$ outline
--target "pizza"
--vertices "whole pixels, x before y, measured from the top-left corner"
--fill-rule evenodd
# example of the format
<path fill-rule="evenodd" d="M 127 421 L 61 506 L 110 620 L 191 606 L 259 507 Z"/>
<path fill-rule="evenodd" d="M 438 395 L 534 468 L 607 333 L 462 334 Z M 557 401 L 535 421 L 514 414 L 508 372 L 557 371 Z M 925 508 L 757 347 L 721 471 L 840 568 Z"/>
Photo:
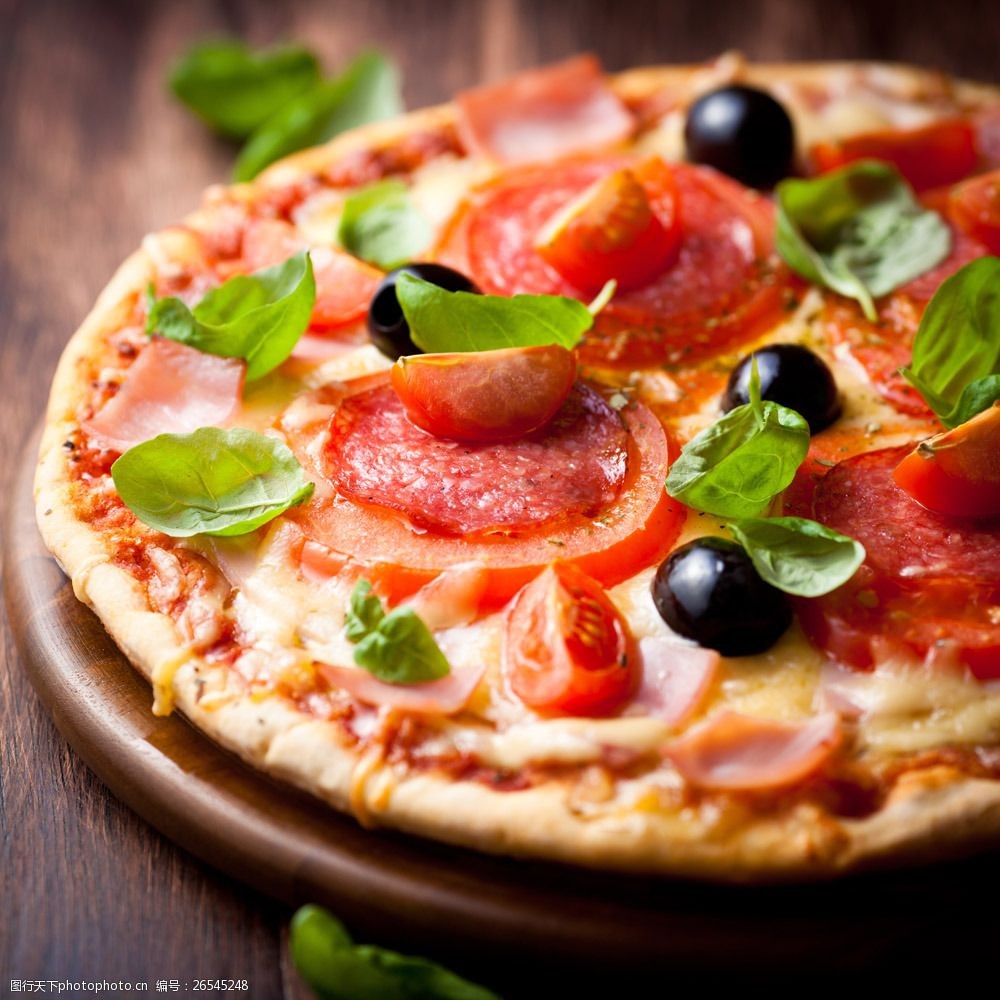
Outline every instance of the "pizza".
<path fill-rule="evenodd" d="M 982 849 L 1000 836 L 1000 554 L 996 314 L 1000 211 L 1000 90 L 913 68 L 867 63 L 756 65 L 730 54 L 707 65 L 640 69 L 610 77 L 587 55 L 460 94 L 452 103 L 359 128 L 275 164 L 251 183 L 214 187 L 188 219 L 150 235 L 122 266 L 66 348 L 53 383 L 36 480 L 38 522 L 46 544 L 132 664 L 153 683 L 155 714 L 177 711 L 253 766 L 358 818 L 458 845 L 591 867 L 728 880 L 806 879 Z"/>

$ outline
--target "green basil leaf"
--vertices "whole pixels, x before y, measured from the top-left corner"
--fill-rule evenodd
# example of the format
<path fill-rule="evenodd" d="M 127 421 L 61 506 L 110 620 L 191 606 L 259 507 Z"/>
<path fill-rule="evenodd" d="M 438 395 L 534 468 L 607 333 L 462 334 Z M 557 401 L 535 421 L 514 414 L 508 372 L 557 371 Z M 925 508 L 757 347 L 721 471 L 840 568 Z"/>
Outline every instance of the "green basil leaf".
<path fill-rule="evenodd" d="M 397 279 L 396 292 L 415 344 L 428 353 L 472 352 L 515 347 L 556 344 L 572 349 L 593 324 L 593 316 L 583 304 L 571 298 L 546 295 L 519 295 L 508 297 L 448 291 L 405 272 Z"/>
<path fill-rule="evenodd" d="M 246 359 L 247 365 L 246 379 L 252 381 L 264 376 L 286 360 L 309 325 L 315 298 L 315 282 L 309 253 L 302 252 L 275 266 L 246 275 L 237 275 L 209 292 L 190 310 L 180 299 L 170 298 L 155 301 L 147 313 L 146 333 L 157 333 L 210 354 Z"/>
<path fill-rule="evenodd" d="M 294 98 L 311 88 L 319 80 L 319 66 L 315 56 L 301 46 L 289 45 L 255 53 L 240 41 L 224 40 L 198 44 L 186 52 L 173 66 L 169 82 L 173 93 L 207 124 L 221 133 L 234 138 L 244 138 Z"/>
<path fill-rule="evenodd" d="M 358 581 L 350 596 L 349 608 L 345 618 L 345 633 L 350 642 L 357 642 L 362 639 L 370 632 L 376 629 L 385 616 L 381 600 L 372 591 L 371 583 L 363 579 Z"/>
<path fill-rule="evenodd" d="M 472 983 L 429 960 L 407 956 L 371 945 L 355 945 L 339 920 L 320 906 L 306 905 L 296 912 L 291 921 L 290 948 L 293 961 L 303 978 L 322 1000 L 500 1000 L 492 991 Z"/>
<path fill-rule="evenodd" d="M 395 116 L 403 111 L 397 70 L 389 60 L 375 52 L 368 52 L 357 58 L 340 77 L 321 83 L 288 103 L 256 129 L 240 154 L 234 168 L 235 181 L 249 181 L 275 160 L 300 150 L 323 142 L 348 129 L 370 122 Z"/>
<path fill-rule="evenodd" d="M 412 205 L 406 184 L 397 179 L 388 179 L 365 187 L 348 197 L 344 205 L 338 231 L 338 240 L 342 246 L 355 256 L 384 270 L 389 270 L 416 257 L 427 248 L 431 237 L 430 224 Z"/>
<path fill-rule="evenodd" d="M 345 618 L 345 633 L 349 641 L 356 644 L 353 656 L 356 663 L 384 682 L 395 684 L 421 683 L 438 679 L 450 674 L 450 666 L 427 626 L 411 608 L 400 607 L 386 615 L 378 596 L 373 594 L 370 583 L 362 579 L 357 582 L 351 594 L 349 611 Z"/>
<path fill-rule="evenodd" d="M 172 537 L 188 537 L 198 534 L 225 536 L 246 534 L 309 498 L 314 488 L 290 449 L 274 438 L 247 429 L 206 427 L 189 434 L 164 434 L 129 449 L 112 465 L 111 474 L 120 497 L 141 522 Z"/>
<path fill-rule="evenodd" d="M 759 574 L 767 582 L 785 592 L 806 597 L 815 597 L 825 594 L 846 582 L 852 577 L 865 558 L 865 549 L 859 542 L 811 520 L 794 517 L 778 517 L 766 519 L 751 518 L 734 522 L 729 526 L 737 540 L 746 550 Z"/>
<path fill-rule="evenodd" d="M 954 427 L 985 409 L 1000 397 L 1000 257 L 983 257 L 966 265 L 942 283 L 926 308 L 914 341 L 912 362 L 900 371 L 917 389 L 946 426 Z"/>
<path fill-rule="evenodd" d="M 811 180 L 789 179 L 778 183 L 776 190 L 777 209 L 776 246 L 781 256 L 798 274 L 859 302 L 870 320 L 878 319 L 872 298 L 884 295 L 930 269 L 946 257 L 951 249 L 951 230 L 936 213 L 922 207 L 894 167 L 874 161 L 863 161 Z"/>
<path fill-rule="evenodd" d="M 773 402 L 760 400 L 759 377 L 754 359 L 750 382 L 750 402 L 730 411 L 687 443 L 667 474 L 666 489 L 671 496 L 698 510 L 729 518 L 753 517 L 765 510 L 775 496 L 789 485 L 808 450 L 810 438 L 808 423 L 795 411 Z"/>

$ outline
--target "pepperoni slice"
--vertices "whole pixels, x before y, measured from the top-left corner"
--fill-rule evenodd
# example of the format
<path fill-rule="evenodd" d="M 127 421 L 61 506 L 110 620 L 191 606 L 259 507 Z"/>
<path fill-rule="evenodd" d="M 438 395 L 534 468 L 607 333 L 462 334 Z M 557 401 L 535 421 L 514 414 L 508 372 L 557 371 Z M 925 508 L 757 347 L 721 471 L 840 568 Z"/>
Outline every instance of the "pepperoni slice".
<path fill-rule="evenodd" d="M 662 558 L 674 543 L 684 519 L 685 509 L 666 494 L 663 483 L 668 466 L 668 442 L 661 424 L 645 406 L 632 402 L 614 418 L 625 426 L 625 476 L 595 518 L 576 507 L 541 524 L 529 514 L 534 495 L 523 482 L 518 486 L 527 499 L 528 521 L 493 533 L 478 532 L 472 538 L 414 526 L 397 508 L 349 499 L 320 482 L 311 501 L 289 513 L 309 541 L 302 547 L 303 568 L 312 574 L 335 574 L 353 564 L 392 602 L 404 599 L 451 567 L 474 562 L 486 568 L 489 578 L 479 603 L 483 610 L 501 606 L 554 559 L 573 562 L 607 588 Z M 556 445 L 548 461 L 538 468 L 566 484 L 568 463 L 581 463 L 592 471 L 599 467 L 590 457 L 567 452 L 564 446 L 572 435 L 582 451 L 608 456 L 609 441 L 617 452 L 618 433 L 586 411 L 583 400 L 591 400 L 592 390 L 575 395 L 585 425 L 596 431 L 593 439 L 566 428 L 550 436 Z M 321 478 L 314 456 L 337 420 L 314 422 L 291 415 L 281 423 L 297 456 Z M 426 511 L 440 518 L 450 510 L 431 481 L 427 487 Z M 348 426 L 363 415 L 367 426 L 380 438 L 367 406 L 348 409 Z M 348 384 L 342 388 L 341 406 L 372 391 L 370 381 L 359 394 Z M 493 462 L 491 489 L 511 474 L 500 461 Z M 602 472 L 596 480 L 602 493 L 617 480 L 617 472 Z M 500 487 L 509 514 L 518 509 L 518 497 Z M 329 450 L 322 460 L 324 471 L 332 471 Z M 405 460 L 409 468 L 418 464 L 411 455 Z M 440 458 L 440 452 L 432 446 L 429 455 Z"/>
<path fill-rule="evenodd" d="M 401 511 L 416 527 L 458 535 L 534 528 L 571 513 L 592 517 L 616 499 L 624 481 L 627 458 L 627 432 L 613 409 L 594 390 L 579 382 L 552 421 L 540 431 L 510 443 L 470 443 L 437 437 L 420 429 L 407 418 L 402 402 L 391 386 L 382 386 L 350 397 L 336 410 L 326 457 L 328 475 L 340 493 L 357 501 Z"/>
<path fill-rule="evenodd" d="M 901 645 L 921 656 L 950 654 L 980 678 L 1000 677 L 1000 623 L 995 620 L 995 608 L 1000 602 L 1000 520 L 986 521 L 945 517 L 921 507 L 893 482 L 892 471 L 911 449 L 904 447 L 871 452 L 843 461 L 820 481 L 814 497 L 814 516 L 820 522 L 855 538 L 865 546 L 868 556 L 855 578 L 825 597 L 799 603 L 801 619 L 809 637 L 833 656 L 855 667 L 869 668 L 879 660 L 879 650 Z"/>
<path fill-rule="evenodd" d="M 773 207 L 766 199 L 707 168 L 678 165 L 673 168 L 679 195 L 679 211 L 683 235 L 677 261 L 646 286 L 614 297 L 581 347 L 585 361 L 626 366 L 698 360 L 723 351 L 763 331 L 775 322 L 785 301 L 787 272 L 773 257 Z M 440 255 L 461 267 L 464 263 L 482 289 L 495 294 L 561 294 L 587 299 L 549 266 L 533 247 L 539 230 L 558 211 L 595 181 L 630 161 L 620 158 L 569 162 L 557 166 L 520 169 L 488 189 L 449 233 Z"/>

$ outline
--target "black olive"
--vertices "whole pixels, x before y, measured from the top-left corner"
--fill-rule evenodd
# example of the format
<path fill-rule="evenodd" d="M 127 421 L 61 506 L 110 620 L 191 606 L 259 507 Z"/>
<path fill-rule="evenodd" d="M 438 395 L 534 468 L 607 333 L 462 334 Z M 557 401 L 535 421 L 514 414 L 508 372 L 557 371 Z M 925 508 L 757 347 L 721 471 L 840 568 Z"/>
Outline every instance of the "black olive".
<path fill-rule="evenodd" d="M 480 292 L 473 282 L 459 272 L 441 264 L 416 262 L 404 265 L 389 272 L 383 279 L 376 290 L 369 305 L 367 324 L 371 340 L 383 354 L 394 360 L 401 356 L 422 353 L 410 338 L 408 325 L 398 301 L 395 287 L 398 276 L 403 273 L 413 275 L 449 291 Z"/>
<path fill-rule="evenodd" d="M 830 370 L 821 358 L 804 346 L 793 344 L 778 344 L 763 348 L 743 358 L 732 371 L 721 401 L 721 407 L 724 412 L 749 402 L 749 387 L 753 357 L 757 360 L 761 397 L 797 411 L 808 422 L 812 435 L 834 423 L 840 414 L 841 406 L 836 383 Z"/>
<path fill-rule="evenodd" d="M 652 586 L 652 596 L 659 614 L 672 630 L 726 656 L 750 655 L 769 649 L 791 623 L 792 613 L 786 596 L 761 578 L 744 549 L 733 541 L 710 536 L 697 539 L 677 549 L 658 568 Z"/>
<path fill-rule="evenodd" d="M 709 165 L 750 186 L 761 188 L 770 188 L 790 172 L 794 151 L 794 129 L 790 118 L 783 106 L 768 93 L 751 87 L 733 85 L 720 88 L 703 95 L 689 108 L 684 132 L 687 158 L 693 162 Z"/>

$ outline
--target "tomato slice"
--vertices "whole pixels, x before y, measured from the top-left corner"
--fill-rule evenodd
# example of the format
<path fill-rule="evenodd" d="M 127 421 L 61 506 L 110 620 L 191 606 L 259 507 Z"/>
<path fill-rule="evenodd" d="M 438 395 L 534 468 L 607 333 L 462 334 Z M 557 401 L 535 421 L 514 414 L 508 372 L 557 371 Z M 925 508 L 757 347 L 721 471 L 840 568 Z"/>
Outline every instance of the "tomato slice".
<path fill-rule="evenodd" d="M 293 450 L 318 485 L 312 500 L 288 513 L 311 543 L 302 548 L 302 558 L 312 576 L 332 576 L 349 566 L 358 568 L 390 602 L 401 601 L 453 565 L 476 562 L 488 569 L 489 579 L 481 602 L 484 609 L 498 609 L 556 557 L 576 564 L 606 587 L 614 585 L 664 557 L 676 540 L 685 517 L 685 508 L 665 494 L 664 483 L 671 453 L 663 426 L 643 404 L 630 403 L 619 414 L 627 433 L 627 459 L 624 477 L 616 498 L 594 517 L 581 514 L 563 517 L 534 529 L 506 531 L 471 537 L 417 529 L 397 512 L 336 495 L 320 461 L 336 400 L 378 385 L 383 376 L 360 380 L 365 388 L 356 391 L 351 383 L 321 390 L 313 405 L 291 407 L 281 425 Z"/>
<path fill-rule="evenodd" d="M 959 181 L 973 173 L 979 162 L 974 125 L 965 119 L 958 118 L 940 121 L 920 128 L 888 130 L 854 136 L 835 142 L 818 143 L 811 148 L 810 156 L 819 173 L 825 173 L 861 159 L 877 159 L 892 164 L 918 192 Z"/>
<path fill-rule="evenodd" d="M 788 271 L 773 253 L 773 206 L 767 199 L 708 168 L 680 164 L 671 167 L 681 234 L 676 261 L 642 287 L 617 294 L 597 318 L 577 352 L 585 363 L 631 368 L 700 360 L 730 349 L 762 333 L 778 321 L 791 296 Z M 501 180 L 485 187 L 453 222 L 437 249 L 437 258 L 471 275 L 482 290 L 503 295 L 530 293 L 587 298 L 544 259 L 535 246 L 540 231 L 554 215 L 596 181 L 628 166 L 642 179 L 646 177 L 636 160 L 619 159 L 577 160 L 510 171 Z M 675 225 L 654 190 L 653 180 L 643 180 L 655 215 L 666 225 Z"/>
<path fill-rule="evenodd" d="M 503 643 L 503 666 L 510 688 L 526 705 L 540 712 L 599 717 L 613 713 L 630 698 L 639 680 L 639 663 L 625 622 L 598 582 L 570 563 L 554 562 L 517 594 L 506 616 Z"/>
<path fill-rule="evenodd" d="M 948 200 L 949 214 L 963 231 L 986 246 L 991 254 L 1000 255 L 1000 170 L 995 170 L 961 184 L 950 193 Z"/>
<path fill-rule="evenodd" d="M 824 597 L 796 602 L 800 620 L 809 639 L 839 661 L 859 669 L 869 669 L 895 647 L 921 657 L 949 658 L 981 679 L 1000 677 L 1000 625 L 994 616 L 1000 593 L 995 566 L 1000 565 L 1000 532 L 997 520 L 989 522 L 943 516 L 921 507 L 893 482 L 892 473 L 909 449 L 891 447 L 844 460 L 819 481 L 813 500 L 813 518 L 855 538 L 866 547 L 866 560 L 853 579 Z"/>
<path fill-rule="evenodd" d="M 939 513 L 961 517 L 987 517 L 1000 514 L 1000 402 L 952 430 L 936 435 L 923 442 L 902 460 L 892 473 L 895 483 L 925 508 Z"/>
<path fill-rule="evenodd" d="M 599 179 L 555 215 L 537 235 L 536 250 L 563 277 L 580 290 L 595 295 L 608 280 L 615 280 L 621 292 L 646 285 L 676 259 L 681 236 L 676 203 L 676 188 L 670 168 L 659 158 L 652 158 L 634 169 L 622 168 Z"/>
<path fill-rule="evenodd" d="M 391 370 L 391 381 L 411 421 L 424 430 L 436 436 L 469 441 L 509 441 L 518 439 L 548 424 L 565 401 L 576 377 L 576 361 L 573 352 L 557 345 L 475 352 L 419 355 L 400 358 Z"/>

